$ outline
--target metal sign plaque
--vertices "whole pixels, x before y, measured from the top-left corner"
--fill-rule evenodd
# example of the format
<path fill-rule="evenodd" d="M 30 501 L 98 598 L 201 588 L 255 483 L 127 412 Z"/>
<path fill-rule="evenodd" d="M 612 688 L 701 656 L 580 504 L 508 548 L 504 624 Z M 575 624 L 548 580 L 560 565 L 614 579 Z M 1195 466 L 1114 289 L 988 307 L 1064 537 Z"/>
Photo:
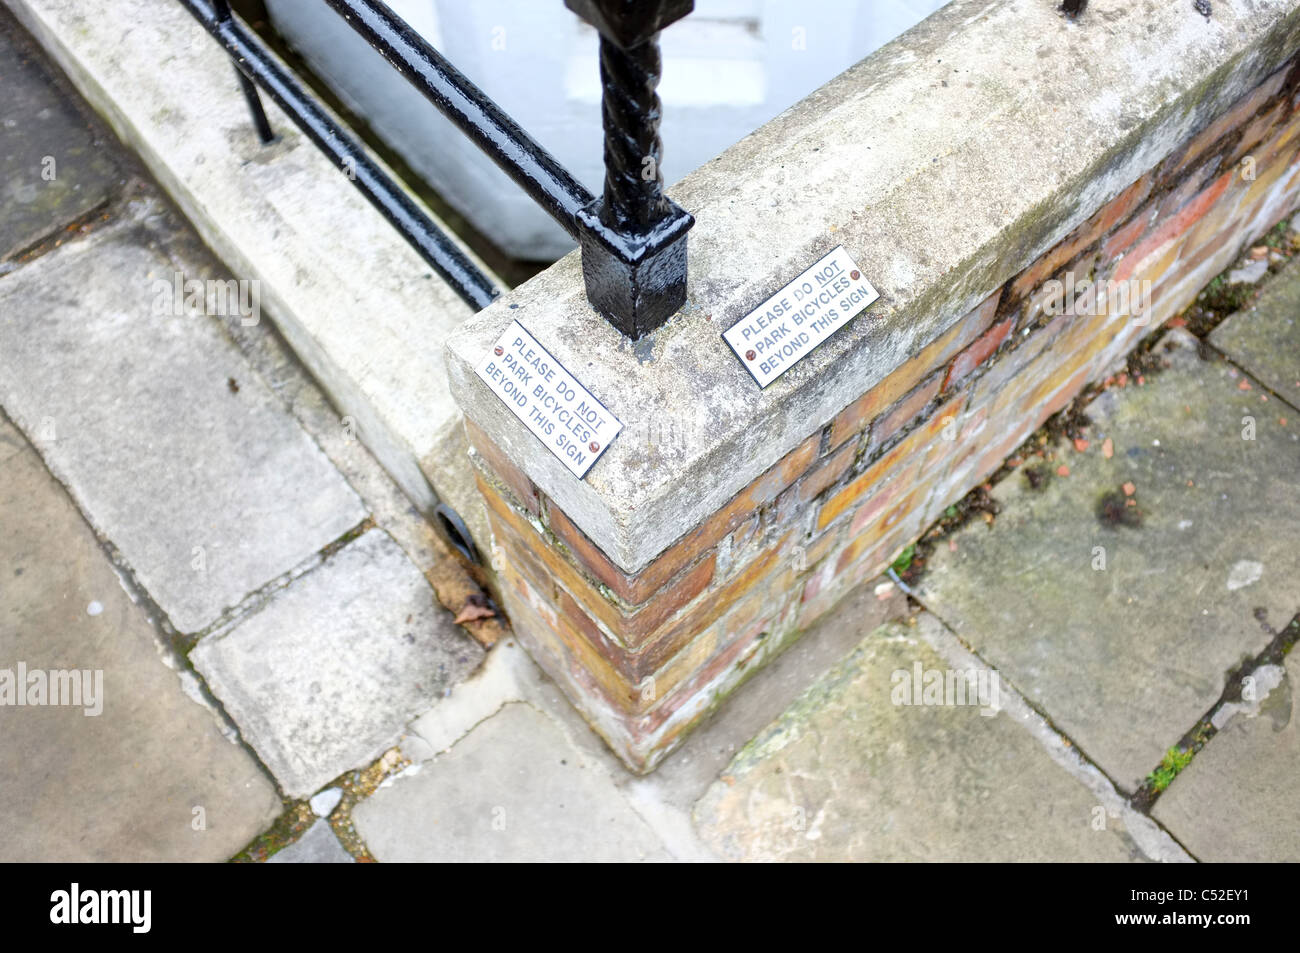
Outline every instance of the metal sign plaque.
<path fill-rule="evenodd" d="M 841 245 L 821 259 L 735 324 L 723 334 L 724 339 L 759 385 L 764 388 L 812 351 L 841 327 L 880 297 Z"/>
<path fill-rule="evenodd" d="M 546 351 L 518 321 L 512 321 L 476 368 L 477 375 L 576 477 L 582 478 L 623 428 L 623 424 L 568 371 Z"/>

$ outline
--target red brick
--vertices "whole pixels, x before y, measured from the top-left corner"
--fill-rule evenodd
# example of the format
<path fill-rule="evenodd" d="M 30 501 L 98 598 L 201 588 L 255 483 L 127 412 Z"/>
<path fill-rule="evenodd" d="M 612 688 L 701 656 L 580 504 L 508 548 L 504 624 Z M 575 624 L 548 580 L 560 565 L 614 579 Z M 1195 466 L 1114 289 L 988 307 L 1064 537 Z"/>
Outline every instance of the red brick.
<path fill-rule="evenodd" d="M 815 459 L 821 434 L 814 434 L 807 439 L 715 513 L 635 574 L 624 573 L 560 510 L 552 502 L 547 505 L 548 526 L 565 544 L 581 567 L 629 604 L 638 604 L 648 599 L 671 578 L 751 517 L 759 507 L 773 501 L 778 494 L 802 476 Z"/>
<path fill-rule="evenodd" d="M 883 513 L 911 491 L 913 484 L 907 480 L 894 480 L 879 489 L 867 499 L 856 511 L 848 530 L 850 536 L 856 537 L 869 526 Z"/>
<path fill-rule="evenodd" d="M 704 590 L 712 579 L 716 564 L 716 553 L 710 553 L 657 591 L 654 596 L 633 610 L 626 609 L 612 602 L 565 558 L 557 553 L 523 518 L 512 512 L 507 504 L 494 494 L 484 493 L 490 512 L 496 514 L 513 532 L 513 543 L 521 549 L 527 549 L 545 567 L 530 580 L 544 590 L 550 584 L 558 583 L 570 592 L 587 613 L 597 619 L 620 644 L 629 649 L 634 649 L 645 643 L 653 632 Z M 507 549 L 507 559 L 513 554 Z"/>
<path fill-rule="evenodd" d="M 933 340 L 916 355 L 843 410 L 831 424 L 830 449 L 835 449 L 851 436 L 861 432 L 883 411 L 977 338 L 991 325 L 995 317 L 1001 293 L 999 288 L 974 309 Z"/>
<path fill-rule="evenodd" d="M 880 574 L 906 545 L 917 537 L 919 530 L 904 522 L 898 524 L 894 530 L 881 536 L 868 535 L 853 541 L 841 556 L 837 564 L 837 576 L 846 577 L 849 584 L 856 584 Z"/>
<path fill-rule="evenodd" d="M 1235 172 L 1231 171 L 1219 177 L 1177 213 L 1162 224 L 1121 260 L 1114 277 L 1116 281 L 1126 281 L 1149 258 L 1184 234 L 1204 216 L 1227 189 Z"/>
<path fill-rule="evenodd" d="M 1154 175 L 1149 172 L 1131 185 L 1098 212 L 1090 223 L 1090 229 L 1097 238 L 1108 233 L 1117 225 L 1129 219 L 1151 194 L 1154 179 Z"/>
<path fill-rule="evenodd" d="M 822 504 L 817 523 L 818 529 L 823 529 L 859 500 L 889 480 L 921 476 L 935 436 L 941 432 L 949 417 L 955 418 L 960 412 L 968 395 L 962 394 L 951 400 L 932 415 L 927 422 L 910 433 L 898 444 L 875 461 L 859 476 L 838 491 Z"/>
<path fill-rule="evenodd" d="M 466 420 L 465 427 L 468 440 L 492 472 L 514 495 L 519 503 L 536 515 L 539 511 L 539 500 L 536 487 L 526 475 L 511 463 L 505 453 L 473 422 Z"/>
<path fill-rule="evenodd" d="M 714 656 L 706 666 L 664 698 L 661 704 L 638 722 L 638 730 L 648 733 L 654 731 L 675 714 L 701 690 L 728 669 L 743 667 L 746 658 L 760 648 L 769 628 L 774 626 L 788 611 L 787 605 L 771 616 L 751 625 Z M 702 708 L 697 715 L 676 727 L 661 743 L 666 746 L 671 744 L 671 739 L 690 729 L 697 721 L 709 712 Z"/>
<path fill-rule="evenodd" d="M 1104 244 L 1102 250 L 1102 258 L 1106 261 L 1110 261 L 1129 249 L 1144 235 L 1148 227 L 1150 212 L 1144 211 L 1130 222 L 1115 232 Z"/>
<path fill-rule="evenodd" d="M 783 593 L 792 586 L 796 575 L 782 560 L 788 536 L 750 564 L 745 571 L 710 592 L 680 616 L 669 623 L 638 649 L 637 670 L 646 673 L 652 672 L 704 630 L 720 618 L 752 591 L 762 591 L 769 595 Z"/>
<path fill-rule="evenodd" d="M 1176 178 L 1210 151 L 1215 144 L 1252 117 L 1272 98 L 1280 91 L 1287 76 L 1288 69 L 1284 68 L 1276 72 L 1250 93 L 1245 96 L 1193 138 L 1180 154 L 1166 161 L 1165 166 L 1170 168 L 1162 176 Z"/>
<path fill-rule="evenodd" d="M 986 359 L 996 351 L 1009 334 L 1014 323 L 1014 318 L 1007 318 L 993 327 L 958 356 L 951 365 L 944 383 L 944 389 L 949 390 L 968 375 Z"/>
<path fill-rule="evenodd" d="M 846 444 L 838 450 L 822 459 L 798 484 L 798 498 L 800 502 L 807 503 L 840 480 L 854 461 L 857 448 L 855 444 Z"/>
<path fill-rule="evenodd" d="M 921 413 L 938 394 L 943 380 L 942 372 L 934 374 L 900 401 L 873 425 L 871 439 L 874 444 L 879 445 L 884 443 L 910 423 Z"/>
<path fill-rule="evenodd" d="M 1151 194 L 1154 178 L 1153 173 L 1147 173 L 1129 186 L 1013 279 L 1010 290 L 1010 301 L 1017 302 L 1029 297 L 1032 291 L 1054 275 L 1066 264 L 1081 254 L 1118 223 L 1129 217 Z"/>
<path fill-rule="evenodd" d="M 1274 127 L 1283 121 L 1288 111 L 1288 103 L 1279 102 L 1270 109 L 1253 119 L 1243 132 L 1229 163 L 1239 168 L 1241 160 L 1263 141 L 1275 132 Z"/>

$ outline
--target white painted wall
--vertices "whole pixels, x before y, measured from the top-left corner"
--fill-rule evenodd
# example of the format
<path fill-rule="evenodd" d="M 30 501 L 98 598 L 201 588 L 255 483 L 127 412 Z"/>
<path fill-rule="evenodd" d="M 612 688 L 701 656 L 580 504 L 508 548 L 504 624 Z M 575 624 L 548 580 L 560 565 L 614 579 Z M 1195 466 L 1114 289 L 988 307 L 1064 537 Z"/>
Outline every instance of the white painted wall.
<path fill-rule="evenodd" d="M 697 0 L 695 12 L 663 32 L 664 174 L 669 184 L 687 174 L 947 2 L 938 0 Z M 415 28 L 597 195 L 603 180 L 597 33 L 555 0 L 388 0 L 389 6 Z M 461 213 L 514 258 L 551 261 L 571 249 L 574 243 L 531 200 L 377 56 L 336 14 L 318 0 L 266 0 L 276 27 L 354 109 Z"/>

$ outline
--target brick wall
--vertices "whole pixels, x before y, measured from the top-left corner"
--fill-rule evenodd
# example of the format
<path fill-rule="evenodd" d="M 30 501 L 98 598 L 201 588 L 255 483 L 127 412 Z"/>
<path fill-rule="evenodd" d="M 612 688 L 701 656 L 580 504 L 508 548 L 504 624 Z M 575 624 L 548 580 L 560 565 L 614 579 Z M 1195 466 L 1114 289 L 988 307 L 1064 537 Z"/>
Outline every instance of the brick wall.
<path fill-rule="evenodd" d="M 991 474 L 1022 441 L 1142 338 L 1190 304 L 1201 288 L 1300 201 L 1300 70 L 1293 61 L 1122 192 L 1051 250 L 1027 266 L 886 378 L 813 432 L 783 459 L 635 574 L 624 573 L 473 424 L 467 424 L 481 491 L 487 502 L 503 599 L 517 635 L 620 756 L 635 770 L 648 770 L 733 688 L 836 603 L 849 589 L 875 577 L 946 508 Z M 1134 281 L 1150 289 L 1149 307 L 1141 311 L 1082 298 L 1062 313 L 1061 287 L 1067 281 Z"/>

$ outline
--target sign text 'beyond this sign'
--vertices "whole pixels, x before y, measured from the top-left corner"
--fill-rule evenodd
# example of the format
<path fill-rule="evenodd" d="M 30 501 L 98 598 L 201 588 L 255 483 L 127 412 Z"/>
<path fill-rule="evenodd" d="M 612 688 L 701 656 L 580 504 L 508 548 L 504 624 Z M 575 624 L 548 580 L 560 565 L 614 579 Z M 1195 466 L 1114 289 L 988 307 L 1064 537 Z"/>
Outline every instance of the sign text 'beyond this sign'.
<path fill-rule="evenodd" d="M 765 387 L 809 353 L 880 296 L 841 245 L 821 259 L 726 331 L 723 337 L 760 386 Z"/>
<path fill-rule="evenodd" d="M 476 373 L 510 409 L 574 475 L 581 479 L 622 429 L 624 425 L 540 345 L 518 321 L 512 321 L 476 368 Z"/>

